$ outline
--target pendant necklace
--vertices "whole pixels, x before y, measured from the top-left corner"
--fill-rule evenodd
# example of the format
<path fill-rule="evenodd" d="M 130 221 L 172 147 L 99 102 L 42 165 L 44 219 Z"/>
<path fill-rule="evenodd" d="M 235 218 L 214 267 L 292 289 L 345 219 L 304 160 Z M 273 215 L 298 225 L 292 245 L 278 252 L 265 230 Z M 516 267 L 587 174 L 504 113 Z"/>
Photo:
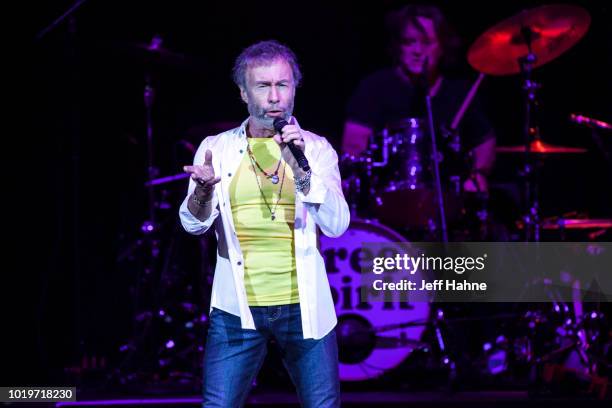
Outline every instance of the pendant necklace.
<path fill-rule="evenodd" d="M 247 151 L 251 160 L 264 175 L 269 179 L 270 179 L 273 184 L 278 184 L 279 180 L 278 172 L 279 170 L 282 159 L 282 155 L 277 165 L 276 169 L 273 174 L 270 174 L 265 171 L 259 164 L 255 158 L 255 157 L 250 147 L 250 144 L 247 144 Z"/>
<path fill-rule="evenodd" d="M 252 166 L 253 171 L 257 184 L 259 190 L 262 198 L 271 215 L 271 220 L 274 221 L 276 217 L 276 211 L 281 198 L 284 181 L 286 172 L 284 166 L 279 191 L 278 198 L 273 208 L 269 205 L 259 181 L 255 168 L 257 166 L 262 173 L 268 178 L 270 179 L 273 184 L 278 184 L 279 181 L 278 172 L 282 158 L 280 159 L 275 172 L 273 175 L 268 175 L 259 165 L 255 159 L 249 146 L 247 146 L 247 149 Z"/>

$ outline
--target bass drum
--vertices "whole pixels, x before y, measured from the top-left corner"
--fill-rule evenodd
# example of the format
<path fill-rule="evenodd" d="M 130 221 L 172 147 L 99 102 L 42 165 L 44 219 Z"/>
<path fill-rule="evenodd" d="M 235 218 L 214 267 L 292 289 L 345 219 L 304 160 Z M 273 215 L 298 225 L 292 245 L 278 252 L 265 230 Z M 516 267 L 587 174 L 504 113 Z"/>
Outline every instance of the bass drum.
<path fill-rule="evenodd" d="M 402 251 L 396 243 L 407 242 L 405 238 L 390 228 L 372 221 L 362 220 L 354 220 L 347 231 L 339 238 L 320 237 L 320 250 L 325 260 L 329 282 L 332 290 L 338 322 L 336 330 L 339 347 L 339 372 L 341 381 L 363 381 L 377 378 L 401 364 L 415 348 L 423 346 L 421 339 L 430 315 L 430 304 L 426 302 L 395 301 L 391 302 L 374 301 L 362 301 L 360 297 L 361 291 L 361 263 L 369 256 L 391 256 Z M 362 243 L 387 243 L 378 255 L 365 252 L 362 247 Z M 414 278 L 418 283 L 422 277 L 418 270 Z"/>

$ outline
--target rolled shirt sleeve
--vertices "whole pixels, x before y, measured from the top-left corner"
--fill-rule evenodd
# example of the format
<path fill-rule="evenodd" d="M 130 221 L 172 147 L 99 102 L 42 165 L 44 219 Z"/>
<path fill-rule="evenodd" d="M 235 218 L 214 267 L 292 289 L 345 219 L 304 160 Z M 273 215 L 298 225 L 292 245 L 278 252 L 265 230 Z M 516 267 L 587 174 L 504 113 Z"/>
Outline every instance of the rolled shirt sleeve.
<path fill-rule="evenodd" d="M 305 195 L 301 192 L 296 192 L 297 196 L 304 204 L 320 229 L 326 236 L 337 237 L 343 234 L 349 226 L 350 220 L 350 212 L 342 191 L 340 174 L 338 166 L 338 155 L 328 141 L 320 137 L 319 140 L 313 140 L 317 145 L 309 161 L 312 170 L 309 193 Z"/>

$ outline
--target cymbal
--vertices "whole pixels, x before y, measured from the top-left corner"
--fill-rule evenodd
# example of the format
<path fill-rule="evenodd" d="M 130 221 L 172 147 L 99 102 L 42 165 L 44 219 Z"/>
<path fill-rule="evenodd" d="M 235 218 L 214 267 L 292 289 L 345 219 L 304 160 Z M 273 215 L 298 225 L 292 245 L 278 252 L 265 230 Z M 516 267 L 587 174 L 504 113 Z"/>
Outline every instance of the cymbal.
<path fill-rule="evenodd" d="M 183 70 L 192 70 L 196 71 L 205 69 L 205 61 L 200 57 L 194 56 L 174 51 L 164 45 L 163 40 L 160 36 L 154 36 L 149 43 L 139 42 L 116 42 L 106 45 L 128 56 L 146 64 L 155 66 L 164 67 L 177 68 Z"/>
<path fill-rule="evenodd" d="M 546 154 L 569 153 L 586 153 L 588 149 L 582 148 L 559 146 L 552 145 L 544 142 L 541 140 L 537 139 L 532 141 L 530 145 L 530 152 L 536 154 Z M 519 145 L 517 146 L 499 146 L 495 148 L 496 152 L 503 153 L 525 153 L 525 145 Z"/>
<path fill-rule="evenodd" d="M 536 57 L 533 68 L 543 65 L 557 58 L 578 42 L 587 33 L 591 20 L 589 13 L 581 7 L 572 5 L 546 5 L 536 8 L 522 11 L 514 16 L 500 22 L 486 31 L 473 43 L 468 52 L 468 61 L 473 68 L 488 75 L 506 75 L 517 74 L 521 72 L 520 59 L 524 57 L 529 53 L 528 40 L 530 38 L 532 52 Z"/>

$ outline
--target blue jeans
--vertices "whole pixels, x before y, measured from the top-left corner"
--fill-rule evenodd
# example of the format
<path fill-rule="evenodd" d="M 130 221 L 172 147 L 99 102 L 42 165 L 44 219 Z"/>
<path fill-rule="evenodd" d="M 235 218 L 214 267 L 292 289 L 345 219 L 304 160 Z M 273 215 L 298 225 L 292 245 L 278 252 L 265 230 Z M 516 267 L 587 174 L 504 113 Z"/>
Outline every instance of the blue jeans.
<path fill-rule="evenodd" d="M 250 307 L 254 319 L 256 330 L 243 330 L 239 317 L 215 308 L 211 312 L 204 359 L 203 404 L 205 408 L 227 407 L 236 408 L 244 405 L 253 381 L 260 369 L 267 351 L 267 341 L 273 337 L 279 346 L 283 361 L 292 381 L 296 387 L 299 399 L 303 407 L 321 408 L 330 407 L 340 407 L 340 390 L 338 368 L 338 353 L 335 329 L 319 340 L 303 338 L 301 322 L 300 305 L 298 304 L 256 307 Z"/>

